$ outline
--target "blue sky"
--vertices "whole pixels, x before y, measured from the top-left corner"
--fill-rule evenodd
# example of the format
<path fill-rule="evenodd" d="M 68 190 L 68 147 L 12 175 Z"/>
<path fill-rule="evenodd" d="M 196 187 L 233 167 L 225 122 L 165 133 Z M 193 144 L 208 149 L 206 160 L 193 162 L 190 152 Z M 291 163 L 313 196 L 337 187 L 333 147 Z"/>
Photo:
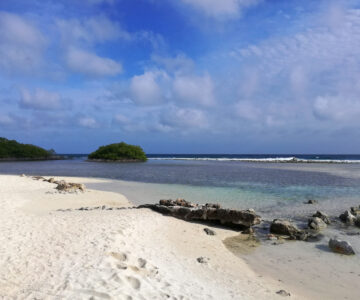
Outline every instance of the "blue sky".
<path fill-rule="evenodd" d="M 149 153 L 360 153 L 360 1 L 252 0 L 35 0 L 2 0 L 0 4 L 0 136 L 55 149 L 59 153 L 87 153 L 104 144 L 123 141 L 140 145 Z"/>

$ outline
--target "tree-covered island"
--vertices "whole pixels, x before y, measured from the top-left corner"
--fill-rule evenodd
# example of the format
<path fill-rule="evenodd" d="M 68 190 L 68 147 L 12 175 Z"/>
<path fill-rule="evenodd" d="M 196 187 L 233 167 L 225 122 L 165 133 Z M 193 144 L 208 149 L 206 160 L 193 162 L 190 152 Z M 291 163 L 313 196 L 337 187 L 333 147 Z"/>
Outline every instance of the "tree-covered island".
<path fill-rule="evenodd" d="M 109 161 L 130 162 L 143 162 L 147 161 L 147 157 L 143 150 L 140 146 L 130 145 L 124 142 L 121 142 L 99 147 L 96 151 L 91 153 L 88 157 L 89 160 L 100 161 Z"/>
<path fill-rule="evenodd" d="M 0 136 L 0 161 L 21 160 L 42 160 L 55 159 L 60 158 L 55 155 L 55 150 L 46 150 L 40 147 L 34 145 L 28 144 L 23 144 L 18 142 L 14 140 L 9 140 Z"/>

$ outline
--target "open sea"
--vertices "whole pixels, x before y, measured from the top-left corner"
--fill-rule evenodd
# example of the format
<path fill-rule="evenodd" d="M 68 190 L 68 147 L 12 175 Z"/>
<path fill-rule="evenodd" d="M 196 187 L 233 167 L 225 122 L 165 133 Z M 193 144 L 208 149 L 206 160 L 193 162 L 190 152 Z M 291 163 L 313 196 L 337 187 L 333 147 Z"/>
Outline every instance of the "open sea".
<path fill-rule="evenodd" d="M 329 212 L 336 214 L 340 207 L 347 208 L 351 206 L 360 204 L 360 155 L 192 155 L 156 154 L 148 155 L 149 159 L 147 163 L 128 163 L 90 162 L 86 161 L 86 155 L 73 154 L 67 154 L 67 160 L 45 161 L 10 162 L 0 162 L 0 174 L 20 174 L 50 176 L 68 176 L 105 178 L 111 180 L 104 183 L 89 183 L 88 187 L 98 189 L 123 193 L 131 201 L 136 204 L 157 202 L 161 198 L 184 198 L 190 201 L 201 203 L 213 202 L 220 203 L 225 207 L 242 209 L 247 208 L 253 208 L 270 217 L 293 215 L 295 211 L 299 216 L 306 214 L 310 206 L 303 203 L 309 199 L 314 199 Z"/>

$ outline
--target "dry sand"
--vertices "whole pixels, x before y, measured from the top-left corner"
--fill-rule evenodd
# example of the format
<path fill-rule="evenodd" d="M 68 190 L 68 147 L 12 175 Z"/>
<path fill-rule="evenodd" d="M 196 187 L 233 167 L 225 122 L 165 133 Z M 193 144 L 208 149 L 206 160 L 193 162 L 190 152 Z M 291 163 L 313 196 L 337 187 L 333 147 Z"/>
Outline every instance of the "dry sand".
<path fill-rule="evenodd" d="M 215 228 L 217 235 L 209 236 L 203 232 L 204 225 L 189 223 L 152 212 L 146 209 L 135 209 L 79 211 L 73 209 L 86 206 L 92 207 L 102 205 L 114 207 L 128 207 L 132 204 L 121 194 L 91 190 L 77 194 L 61 194 L 56 192 L 55 185 L 25 177 L 0 175 L 0 299 L 277 299 L 282 298 L 275 292 L 287 288 L 283 283 L 260 276 L 253 272 L 246 263 L 227 250 L 222 242 L 225 238 L 239 234 L 230 230 Z M 80 183 L 97 180 L 85 178 L 72 178 L 71 181 Z M 207 263 L 196 262 L 200 256 L 208 259 Z M 291 292 L 291 299 L 301 299 Z M 70 211 L 56 211 L 70 208 Z"/>

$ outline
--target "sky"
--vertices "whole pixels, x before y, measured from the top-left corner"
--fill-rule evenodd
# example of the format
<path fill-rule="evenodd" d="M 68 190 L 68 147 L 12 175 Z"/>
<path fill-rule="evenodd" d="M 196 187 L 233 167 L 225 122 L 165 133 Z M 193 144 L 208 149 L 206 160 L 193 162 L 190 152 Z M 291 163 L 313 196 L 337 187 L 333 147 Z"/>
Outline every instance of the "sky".
<path fill-rule="evenodd" d="M 360 0 L 179 0 L 0 0 L 0 136 L 53 149 L 60 153 L 89 153 L 101 145 L 123 141 L 142 146 L 147 153 L 360 153 Z"/>

